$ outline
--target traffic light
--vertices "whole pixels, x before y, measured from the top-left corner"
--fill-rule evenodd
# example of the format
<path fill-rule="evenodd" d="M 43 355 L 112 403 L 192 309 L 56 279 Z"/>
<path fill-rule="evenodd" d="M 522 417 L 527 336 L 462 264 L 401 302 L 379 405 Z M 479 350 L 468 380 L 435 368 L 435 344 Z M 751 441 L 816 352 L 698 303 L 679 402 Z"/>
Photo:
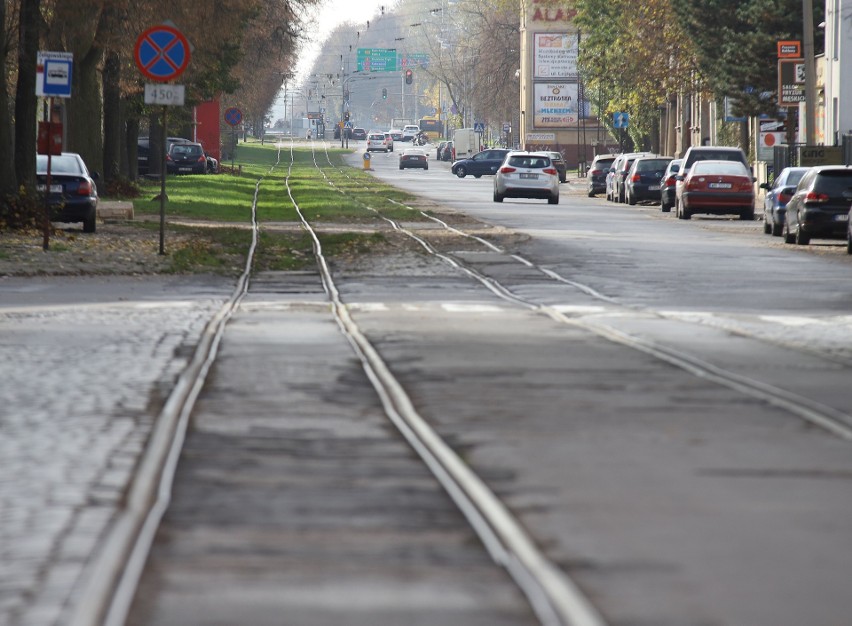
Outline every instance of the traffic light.
<path fill-rule="evenodd" d="M 413 81 L 413 70 L 409 69 L 405 71 L 405 83 L 410 85 Z"/>
<path fill-rule="evenodd" d="M 388 89 L 384 88 L 382 90 L 382 97 L 383 99 L 387 99 L 387 90 Z"/>
<path fill-rule="evenodd" d="M 344 115 L 344 117 L 345 121 L 349 121 L 350 117 L 350 114 L 347 110 Z"/>

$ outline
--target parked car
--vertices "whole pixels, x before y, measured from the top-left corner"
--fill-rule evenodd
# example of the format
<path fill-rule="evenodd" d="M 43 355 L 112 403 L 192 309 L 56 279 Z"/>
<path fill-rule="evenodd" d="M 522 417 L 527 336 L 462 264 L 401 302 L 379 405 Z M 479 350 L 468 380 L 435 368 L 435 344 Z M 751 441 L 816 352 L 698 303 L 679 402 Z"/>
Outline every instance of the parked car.
<path fill-rule="evenodd" d="M 441 154 L 441 160 L 451 162 L 455 160 L 455 154 L 454 141 L 448 140 Z"/>
<path fill-rule="evenodd" d="M 355 140 L 365 140 L 367 137 L 367 132 L 364 128 L 358 127 L 353 127 L 351 138 Z"/>
<path fill-rule="evenodd" d="M 168 174 L 203 174 L 207 172 L 207 158 L 202 146 L 200 143 L 187 142 L 185 143 L 174 143 L 170 144 L 166 156 L 166 170 Z"/>
<path fill-rule="evenodd" d="M 333 139 L 341 139 L 340 134 L 341 130 L 339 126 L 340 125 L 335 124 L 334 126 L 333 135 Z"/>
<path fill-rule="evenodd" d="M 436 160 L 441 160 L 442 152 L 445 147 L 447 143 L 447 141 L 441 141 L 437 144 L 436 151 Z"/>
<path fill-rule="evenodd" d="M 602 193 L 606 191 L 606 179 L 610 169 L 615 159 L 615 155 L 597 155 L 594 158 L 587 174 L 588 186 L 588 197 L 594 197 L 597 193 Z"/>
<path fill-rule="evenodd" d="M 794 193 L 797 185 L 809 168 L 805 167 L 789 167 L 783 169 L 775 178 L 772 184 L 763 183 L 759 186 L 767 191 L 764 200 L 764 233 L 776 236 L 781 236 L 786 212 L 786 205 Z"/>
<path fill-rule="evenodd" d="M 683 175 L 682 171 L 675 177 L 678 182 L 675 201 L 677 217 L 681 219 L 690 219 L 696 212 L 716 215 L 737 214 L 741 220 L 754 220 L 754 179 L 749 169 L 742 163 L 736 160 L 725 161 L 709 160 L 695 161 L 687 174 Z"/>
<path fill-rule="evenodd" d="M 370 131 L 367 136 L 366 147 L 366 152 L 377 151 L 388 152 L 388 147 L 384 133 L 376 131 Z"/>
<path fill-rule="evenodd" d="M 676 181 L 676 176 L 679 171 L 682 164 L 682 159 L 672 159 L 669 163 L 663 175 L 661 182 L 661 212 L 669 212 L 675 203 Z"/>
<path fill-rule="evenodd" d="M 627 153 L 620 155 L 613 164 L 614 173 L 613 171 L 611 198 L 612 201 L 622 203 L 626 202 L 626 183 L 627 175 L 634 161 L 638 158 L 646 156 L 654 156 L 653 154 L 645 152 L 638 152 L 634 153 Z"/>
<path fill-rule="evenodd" d="M 751 169 L 745 154 L 742 149 L 736 147 L 716 146 L 690 146 L 683 155 L 683 162 L 681 165 L 681 169 L 676 178 L 676 189 L 675 194 L 676 198 L 680 196 L 682 192 L 679 188 L 690 169 L 695 162 L 703 160 L 731 160 L 741 162 L 750 172 Z"/>
<path fill-rule="evenodd" d="M 468 158 L 454 162 L 451 168 L 451 172 L 460 178 L 464 178 L 468 174 L 472 175 L 476 178 L 480 178 L 483 175 L 493 175 L 501 165 L 506 156 L 510 151 L 507 149 L 497 148 L 499 149 L 488 149 L 477 153 Z"/>
<path fill-rule="evenodd" d="M 96 233 L 97 206 L 99 201 L 96 182 L 100 178 L 97 172 L 90 173 L 80 154 L 64 152 L 51 157 L 51 171 L 50 190 L 47 189 L 47 171 L 48 159 L 47 155 L 37 155 L 37 190 L 48 195 L 48 203 L 50 207 L 52 221 L 72 223 L 82 222 L 84 233 Z"/>
<path fill-rule="evenodd" d="M 625 183 L 625 192 L 626 200 L 629 205 L 634 205 L 638 202 L 643 201 L 659 202 L 661 198 L 661 182 L 666 169 L 672 159 L 668 157 L 640 157 L 634 161 L 627 175 Z"/>
<path fill-rule="evenodd" d="M 852 206 L 852 167 L 836 165 L 812 167 L 806 172 L 797 186 L 794 194 L 787 204 L 783 231 L 785 242 L 807 245 L 812 238 L 835 238 L 842 239 L 848 236 L 850 206 Z"/>
<path fill-rule="evenodd" d="M 420 148 L 407 148 L 400 153 L 399 162 L 399 169 L 401 170 L 409 168 L 421 168 L 428 171 L 428 158 L 425 151 Z"/>
<path fill-rule="evenodd" d="M 549 204 L 559 204 L 559 175 L 548 152 L 509 152 L 495 174 L 494 182 L 493 201 L 502 202 L 505 197 L 520 198 L 542 198 L 547 199 Z"/>
<path fill-rule="evenodd" d="M 546 152 L 550 158 L 554 168 L 557 170 L 559 178 L 559 182 L 562 183 L 566 182 L 567 178 L 567 166 L 562 154 L 559 152 Z"/>
<path fill-rule="evenodd" d="M 420 132 L 419 126 L 413 124 L 409 125 L 405 125 L 402 130 L 402 141 L 408 142 L 412 141 Z"/>
<path fill-rule="evenodd" d="M 849 213 L 847 216 L 847 254 L 852 255 L 852 209 L 851 207 Z"/>

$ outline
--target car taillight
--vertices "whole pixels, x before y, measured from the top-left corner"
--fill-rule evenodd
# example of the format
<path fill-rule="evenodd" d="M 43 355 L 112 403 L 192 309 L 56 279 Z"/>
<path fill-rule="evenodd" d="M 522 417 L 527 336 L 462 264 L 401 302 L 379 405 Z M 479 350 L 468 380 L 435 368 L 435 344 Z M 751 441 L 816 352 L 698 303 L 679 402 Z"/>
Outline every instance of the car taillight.
<path fill-rule="evenodd" d="M 544 168 L 543 171 L 544 173 L 552 175 L 558 175 L 558 171 L 554 168 Z"/>
<path fill-rule="evenodd" d="M 688 179 L 690 180 L 686 181 L 685 188 L 688 190 L 693 190 L 698 188 L 699 187 L 698 183 L 699 182 L 692 179 Z"/>
<path fill-rule="evenodd" d="M 793 195 L 789 194 L 780 193 L 779 195 L 778 193 L 778 198 L 779 202 L 784 204 L 788 203 L 792 196 Z"/>
<path fill-rule="evenodd" d="M 829 196 L 826 194 L 819 193 L 811 191 L 812 192 L 808 192 L 805 198 L 805 202 L 812 202 L 823 203 L 829 201 Z"/>
<path fill-rule="evenodd" d="M 746 181 L 741 181 L 739 184 L 739 191 L 745 192 L 752 191 L 753 189 L 753 184 L 751 181 L 745 180 Z"/>
<path fill-rule="evenodd" d="M 631 182 L 632 182 L 636 183 L 641 181 L 641 176 L 638 174 L 634 174 L 631 178 Z"/>
<path fill-rule="evenodd" d="M 516 171 L 516 168 L 508 166 L 504 166 L 500 168 L 500 173 L 506 174 L 511 173 Z"/>
<path fill-rule="evenodd" d="M 672 187 L 676 185 L 676 180 L 675 176 L 671 176 L 666 179 L 664 183 L 666 187 Z"/>
<path fill-rule="evenodd" d="M 197 160 L 197 162 L 201 163 L 206 161 L 206 156 L 202 154 Z"/>
<path fill-rule="evenodd" d="M 166 161 L 171 161 L 173 160 L 171 156 L 168 153 L 165 158 Z"/>
<path fill-rule="evenodd" d="M 603 173 L 602 170 L 598 169 L 591 169 L 589 173 L 593 176 L 599 175 Z"/>
<path fill-rule="evenodd" d="M 92 186 L 90 182 L 86 180 L 79 182 L 77 193 L 79 195 L 92 195 Z"/>

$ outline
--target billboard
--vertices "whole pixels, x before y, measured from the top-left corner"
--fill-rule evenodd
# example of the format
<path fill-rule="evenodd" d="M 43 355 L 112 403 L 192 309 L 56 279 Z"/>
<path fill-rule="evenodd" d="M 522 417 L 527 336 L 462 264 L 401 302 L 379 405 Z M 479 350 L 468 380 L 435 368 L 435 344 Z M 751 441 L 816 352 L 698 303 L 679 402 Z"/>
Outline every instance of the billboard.
<path fill-rule="evenodd" d="M 534 113 L 533 128 L 562 128 L 577 124 L 579 119 L 578 110 L 578 83 L 534 83 L 533 105 Z"/>
<path fill-rule="evenodd" d="M 533 37 L 533 79 L 549 79 L 578 80 L 579 76 L 577 62 L 579 47 L 576 33 L 535 33 Z"/>

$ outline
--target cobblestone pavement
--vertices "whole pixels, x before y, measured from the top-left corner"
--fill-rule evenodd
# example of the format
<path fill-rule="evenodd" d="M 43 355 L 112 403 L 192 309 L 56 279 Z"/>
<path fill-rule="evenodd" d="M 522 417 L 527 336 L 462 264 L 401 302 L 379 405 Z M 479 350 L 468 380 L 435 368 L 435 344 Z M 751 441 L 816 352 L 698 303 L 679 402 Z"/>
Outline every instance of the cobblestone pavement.
<path fill-rule="evenodd" d="M 218 309 L 232 288 L 226 279 L 205 280 L 172 277 L 112 278 L 112 283 L 79 277 L 0 279 L 0 398 L 4 399 L 0 412 L 0 625 L 59 625 L 87 565 L 122 498 L 165 396 L 187 360 L 208 318 Z M 67 293 L 77 293 L 76 304 L 68 304 Z"/>

